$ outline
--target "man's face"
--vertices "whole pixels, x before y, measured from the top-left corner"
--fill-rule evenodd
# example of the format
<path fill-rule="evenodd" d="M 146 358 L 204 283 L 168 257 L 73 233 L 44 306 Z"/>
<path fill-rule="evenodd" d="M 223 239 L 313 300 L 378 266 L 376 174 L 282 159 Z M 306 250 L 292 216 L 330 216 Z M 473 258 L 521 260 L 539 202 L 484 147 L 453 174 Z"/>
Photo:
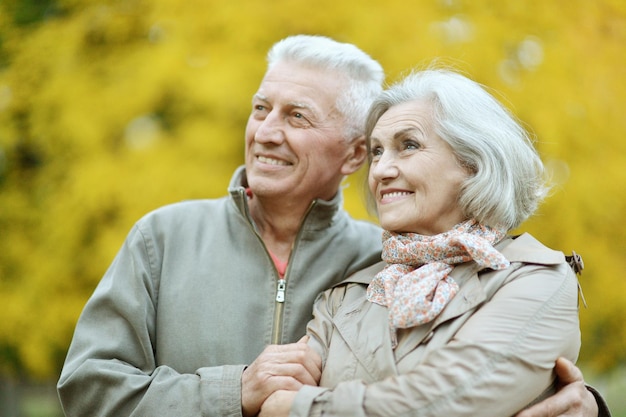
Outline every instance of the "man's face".
<path fill-rule="evenodd" d="M 281 62 L 267 72 L 252 102 L 252 111 L 246 127 L 246 167 L 248 183 L 254 195 L 261 197 L 283 197 L 287 195 L 302 202 L 320 198 L 328 201 L 335 195 L 343 176 L 352 173 L 347 163 L 353 147 L 343 136 L 345 119 L 336 108 L 337 99 L 342 89 L 343 78 L 333 71 L 323 71 L 288 62 Z"/>

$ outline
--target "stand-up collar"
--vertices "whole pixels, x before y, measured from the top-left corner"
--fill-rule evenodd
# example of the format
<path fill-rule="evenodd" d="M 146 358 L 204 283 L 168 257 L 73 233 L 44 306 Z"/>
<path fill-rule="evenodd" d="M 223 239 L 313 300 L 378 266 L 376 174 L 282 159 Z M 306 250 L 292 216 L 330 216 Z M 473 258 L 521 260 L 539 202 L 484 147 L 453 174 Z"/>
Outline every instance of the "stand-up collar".
<path fill-rule="evenodd" d="M 332 223 L 333 219 L 341 207 L 343 202 L 342 190 L 338 190 L 335 196 L 329 201 L 318 199 L 313 201 L 310 208 L 305 217 L 303 226 L 303 230 L 309 231 L 313 231 L 325 229 Z M 248 185 L 245 167 L 242 165 L 235 170 L 228 189 L 230 195 L 240 212 L 251 219 L 249 215 L 248 197 L 246 191 Z"/>

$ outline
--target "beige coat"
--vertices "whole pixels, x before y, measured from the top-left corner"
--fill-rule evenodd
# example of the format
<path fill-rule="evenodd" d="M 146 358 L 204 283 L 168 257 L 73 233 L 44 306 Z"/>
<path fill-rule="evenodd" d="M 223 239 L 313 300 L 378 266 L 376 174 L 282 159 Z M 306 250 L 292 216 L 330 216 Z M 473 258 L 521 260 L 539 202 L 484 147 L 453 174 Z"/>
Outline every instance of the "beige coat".
<path fill-rule="evenodd" d="M 477 271 L 476 263 L 466 263 L 456 267 L 451 274 L 461 289 L 440 315 L 433 322 L 399 332 L 397 349 L 392 350 L 386 308 L 365 300 L 367 283 L 385 265 L 381 263 L 353 275 L 349 280 L 322 294 L 316 301 L 313 320 L 309 324 L 310 344 L 322 355 L 324 366 L 320 387 L 305 387 L 297 394 L 290 416 L 474 416 L 508 416 L 553 392 L 553 367 L 557 357 L 564 356 L 575 362 L 580 348 L 577 280 L 562 253 L 548 249 L 527 233 L 515 239 L 507 238 L 497 246 L 512 264 L 503 271 Z"/>

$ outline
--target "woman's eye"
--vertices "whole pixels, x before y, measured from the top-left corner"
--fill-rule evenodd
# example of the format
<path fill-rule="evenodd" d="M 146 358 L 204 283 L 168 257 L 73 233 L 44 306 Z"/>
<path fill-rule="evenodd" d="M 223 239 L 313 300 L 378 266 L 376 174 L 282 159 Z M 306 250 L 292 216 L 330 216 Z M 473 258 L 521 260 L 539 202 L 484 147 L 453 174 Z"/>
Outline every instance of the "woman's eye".
<path fill-rule="evenodd" d="M 409 150 L 416 150 L 420 148 L 421 147 L 420 144 L 414 141 L 410 140 L 411 141 L 405 141 L 404 144 L 404 149 Z"/>

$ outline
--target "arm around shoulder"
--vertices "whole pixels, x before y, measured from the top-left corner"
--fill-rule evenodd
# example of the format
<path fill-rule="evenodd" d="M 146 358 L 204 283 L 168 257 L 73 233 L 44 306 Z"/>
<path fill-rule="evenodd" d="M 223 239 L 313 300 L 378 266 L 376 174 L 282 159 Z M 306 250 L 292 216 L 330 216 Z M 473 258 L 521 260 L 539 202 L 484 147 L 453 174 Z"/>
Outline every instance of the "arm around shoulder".
<path fill-rule="evenodd" d="M 594 388 L 588 385 L 586 385 L 587 390 L 593 395 L 595 400 L 598 407 L 598 417 L 611 417 L 611 413 L 607 403 L 600 393 Z"/>

